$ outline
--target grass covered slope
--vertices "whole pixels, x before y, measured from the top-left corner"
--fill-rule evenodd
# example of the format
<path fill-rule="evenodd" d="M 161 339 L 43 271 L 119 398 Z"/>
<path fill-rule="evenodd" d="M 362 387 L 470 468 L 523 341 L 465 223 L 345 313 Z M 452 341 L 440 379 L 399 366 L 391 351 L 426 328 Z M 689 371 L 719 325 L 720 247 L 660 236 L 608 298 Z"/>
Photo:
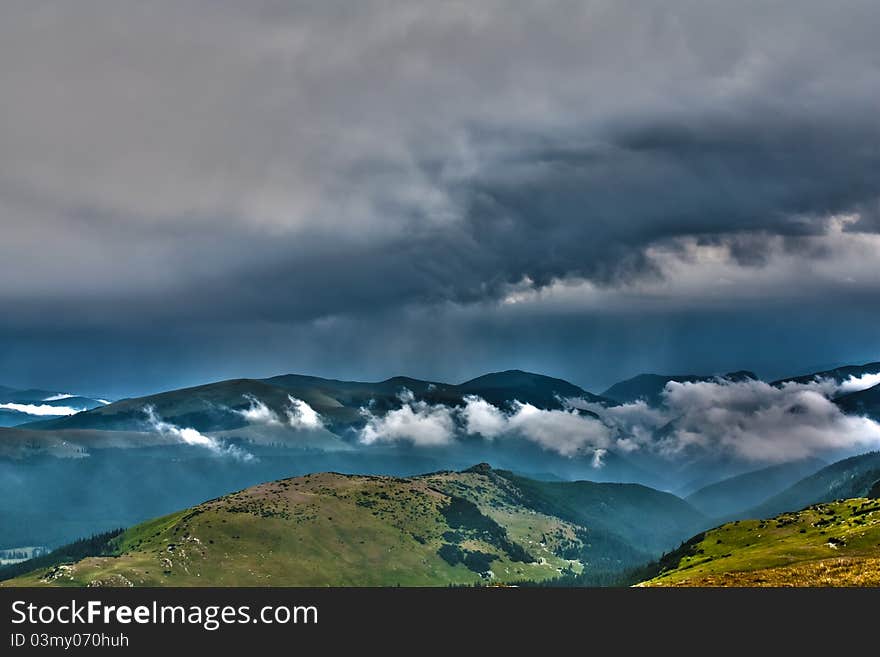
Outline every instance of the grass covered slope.
<path fill-rule="evenodd" d="M 112 541 L 117 556 L 88 558 L 74 564 L 56 566 L 10 582 L 17 585 L 218 586 L 269 585 L 312 586 L 368 585 L 440 585 L 478 581 L 481 576 L 462 563 L 450 564 L 438 554 L 447 532 L 459 531 L 458 549 L 498 555 L 501 569 L 524 568 L 515 576 L 553 574 L 554 569 L 518 562 L 496 544 L 498 539 L 471 525 L 475 518 L 467 518 L 461 527 L 452 526 L 443 512 L 453 505 L 453 499 L 429 487 L 425 481 L 322 473 L 253 487 L 132 528 Z"/>
<path fill-rule="evenodd" d="M 836 502 L 818 504 L 798 512 L 784 513 L 770 520 L 746 520 L 729 523 L 697 536 L 660 560 L 654 577 L 642 585 L 651 586 L 880 586 L 880 499 L 855 498 Z"/>
<path fill-rule="evenodd" d="M 659 554 L 685 537 L 708 525 L 708 520 L 685 501 L 675 495 L 638 484 L 600 483 L 586 481 L 564 482 L 542 482 L 502 472 L 520 491 L 519 503 L 528 507 L 558 516 L 574 523 L 619 536 L 628 544 L 647 554 Z"/>
<path fill-rule="evenodd" d="M 606 577 L 650 560 L 662 551 L 645 548 L 648 526 L 640 533 L 624 522 L 616 533 L 614 520 L 638 495 L 643 501 L 645 514 L 674 529 L 664 550 L 695 531 L 692 523 L 701 517 L 680 499 L 640 487 L 618 500 L 622 488 L 607 484 L 534 482 L 480 465 L 462 472 L 442 472 L 408 478 L 345 475 L 325 473 L 261 484 L 134 527 L 100 545 L 92 556 L 75 561 L 51 558 L 32 572 L 16 576 L 3 584 L 15 586 L 208 586 L 395 586 L 440 586 L 491 581 L 504 582 L 545 581 L 565 576 Z M 583 487 L 590 484 L 594 519 L 588 521 L 554 499 L 558 486 Z M 553 493 L 539 496 L 545 486 Z"/>

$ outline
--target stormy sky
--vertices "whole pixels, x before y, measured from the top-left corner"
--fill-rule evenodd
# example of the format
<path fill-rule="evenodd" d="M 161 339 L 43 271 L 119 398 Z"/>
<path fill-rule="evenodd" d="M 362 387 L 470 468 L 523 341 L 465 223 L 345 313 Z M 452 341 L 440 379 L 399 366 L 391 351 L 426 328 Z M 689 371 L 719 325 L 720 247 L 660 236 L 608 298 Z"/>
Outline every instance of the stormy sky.
<path fill-rule="evenodd" d="M 8 0 L 0 8 L 0 384 L 61 388 L 119 397 L 227 377 L 297 372 L 375 380 L 398 374 L 457 381 L 488 371 L 518 367 L 560 376 L 595 390 L 642 371 L 713 373 L 746 367 L 771 378 L 836 364 L 880 359 L 880 46 L 876 37 L 880 8 L 875 1 L 465 2 L 152 2 Z"/>

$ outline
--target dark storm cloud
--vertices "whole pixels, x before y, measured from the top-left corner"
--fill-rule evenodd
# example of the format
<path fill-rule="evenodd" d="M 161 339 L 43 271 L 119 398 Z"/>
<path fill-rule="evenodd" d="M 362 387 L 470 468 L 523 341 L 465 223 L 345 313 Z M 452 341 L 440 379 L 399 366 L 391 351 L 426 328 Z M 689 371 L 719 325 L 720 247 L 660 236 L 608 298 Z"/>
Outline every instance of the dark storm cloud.
<path fill-rule="evenodd" d="M 475 338 L 473 327 L 503 320 L 510 302 L 546 335 L 560 336 L 554 345 L 525 344 L 516 351 L 572 349 L 559 322 L 589 324 L 608 312 L 644 310 L 662 324 L 657 307 L 711 317 L 796 296 L 807 307 L 830 303 L 857 305 L 878 296 L 880 140 L 880 55 L 874 31 L 880 12 L 875 2 L 691 2 L 369 3 L 350 4 L 161 2 L 144 4 L 94 1 L 77 3 L 9 2 L 0 11 L 0 84 L 6 91 L 0 137 L 0 334 L 8 345 L 42 336 L 100 336 L 110 344 L 174 344 L 184 351 L 203 334 L 226 343 L 286 332 L 307 344 L 330 334 L 336 344 L 349 342 L 344 333 L 403 336 L 407 315 L 432 316 L 465 342 Z M 22 359 L 0 353 L 0 366 Z M 396 362 L 390 347 L 375 356 Z M 363 359 L 354 340 L 347 356 Z M 409 363 L 425 362 L 413 346 Z"/>
<path fill-rule="evenodd" d="M 243 269 L 234 277 L 220 279 L 216 288 L 201 289 L 208 304 L 269 319 L 306 319 L 343 312 L 362 313 L 411 303 L 474 302 L 501 297 L 524 279 L 529 287 L 543 287 L 558 279 L 579 278 L 612 288 L 667 275 L 645 251 L 648 246 L 683 236 L 694 236 L 700 245 L 727 246 L 730 259 L 738 266 L 756 269 L 756 281 L 761 284 L 761 268 L 770 265 L 775 249 L 767 235 L 782 237 L 782 252 L 807 259 L 831 257 L 822 240 L 830 216 L 849 213 L 875 202 L 880 174 L 880 149 L 864 149 L 865 142 L 880 143 L 880 126 L 866 125 L 828 133 L 813 125 L 772 125 L 773 119 L 754 117 L 748 126 L 654 126 L 614 135 L 614 140 L 595 147 L 526 148 L 492 168 L 484 179 L 469 180 L 449 190 L 463 214 L 454 224 L 421 230 L 417 224 L 373 245 L 349 244 L 342 239 L 260 245 L 265 261 Z M 184 289 L 179 302 L 193 311 L 212 313 L 199 302 L 197 291 Z"/>
<path fill-rule="evenodd" d="M 170 266 L 204 259 L 218 271 L 202 270 L 167 287 L 142 292 L 132 299 L 120 294 L 105 311 L 111 317 L 138 318 L 139 312 L 172 315 L 181 319 L 231 319 L 245 315 L 260 319 L 308 319 L 341 313 L 362 313 L 414 303 L 475 302 L 501 297 L 516 283 L 540 288 L 558 279 L 579 278 L 610 288 L 668 275 L 644 250 L 651 245 L 683 236 L 694 236 L 700 245 L 726 246 L 735 265 L 759 270 L 771 262 L 775 250 L 767 235 L 783 236 L 783 252 L 810 258 L 830 257 L 821 239 L 828 229 L 828 216 L 853 212 L 876 202 L 875 180 L 880 179 L 880 150 L 862 148 L 866 141 L 880 143 L 874 125 L 826 135 L 814 126 L 773 126 L 771 120 L 754 117 L 751 126 L 653 126 L 614 134 L 601 146 L 526 147 L 491 169 L 486 176 L 458 183 L 447 191 L 462 215 L 449 225 L 421 227 L 417 220 L 382 241 L 363 243 L 338 234 L 300 232 L 295 236 L 241 236 L 234 233 L 169 227 L 170 240 L 178 240 Z M 60 288 L 55 307 L 78 306 L 91 317 L 100 316 L 105 299 L 84 295 L 69 300 Z M 22 313 L 31 304 L 38 313 L 41 302 L 22 299 Z M 128 247 L 119 250 L 120 266 L 126 262 Z M 228 251 L 227 263 L 216 262 Z"/>

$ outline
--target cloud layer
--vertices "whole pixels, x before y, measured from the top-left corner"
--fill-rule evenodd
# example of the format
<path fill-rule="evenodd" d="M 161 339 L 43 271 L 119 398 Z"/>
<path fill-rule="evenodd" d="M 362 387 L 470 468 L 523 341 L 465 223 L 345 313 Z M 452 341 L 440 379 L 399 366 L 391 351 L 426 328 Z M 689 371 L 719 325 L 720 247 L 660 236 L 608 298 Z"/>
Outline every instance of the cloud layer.
<path fill-rule="evenodd" d="M 611 445 L 611 433 L 606 426 L 589 416 L 583 415 L 576 410 L 548 410 L 540 409 L 531 404 L 513 401 L 511 412 L 506 413 L 478 397 L 467 397 L 465 406 L 461 413 L 464 420 L 465 432 L 491 439 L 506 435 L 519 436 L 537 444 L 543 448 L 569 457 L 606 448 Z M 601 464 L 601 456 L 597 462 Z"/>
<path fill-rule="evenodd" d="M 59 406 L 47 404 L 31 404 L 9 403 L 0 403 L 0 409 L 5 409 L 36 416 L 64 416 L 73 415 L 87 409 Z"/>
<path fill-rule="evenodd" d="M 874 374 L 865 374 L 859 377 L 851 376 L 840 384 L 839 391 L 842 394 L 856 392 L 880 385 L 880 373 Z"/>
<path fill-rule="evenodd" d="M 42 401 L 50 402 L 48 401 L 58 401 L 75 397 L 76 395 L 71 394 L 67 393 L 59 393 L 46 398 Z"/>
<path fill-rule="evenodd" d="M 476 396 L 467 396 L 462 407 L 453 407 L 416 400 L 410 391 L 406 390 L 400 394 L 401 407 L 376 416 L 369 408 L 362 409 L 366 422 L 360 434 L 360 441 L 365 444 L 406 442 L 419 447 L 436 447 L 449 445 L 466 436 L 478 436 L 487 440 L 523 439 L 562 456 L 571 457 L 586 454 L 592 456 L 610 446 L 611 431 L 600 422 L 575 410 L 544 410 L 527 403 L 512 401 L 510 410 L 505 411 Z M 602 466 L 601 454 L 595 461 L 597 468 Z"/>
<path fill-rule="evenodd" d="M 52 297 L 62 271 L 70 289 L 95 300 L 132 292 L 144 308 L 197 314 L 238 313 L 243 306 L 298 319 L 414 300 L 459 301 L 503 297 L 512 284 L 540 288 L 556 280 L 581 279 L 612 288 L 673 273 L 679 264 L 695 265 L 687 246 L 720 247 L 729 265 L 747 275 L 799 251 L 818 255 L 834 215 L 851 215 L 853 234 L 877 232 L 876 149 L 880 128 L 873 116 L 880 85 L 873 26 L 880 11 L 870 2 L 847 2 L 833 10 L 818 2 L 779 3 L 762 9 L 760 25 L 748 9 L 680 1 L 659 8 L 650 3 L 542 3 L 510 12 L 505 2 L 484 2 L 480 8 L 365 2 L 344 11 L 258 2 L 247 11 L 214 3 L 161 3 L 149 13 L 129 3 L 8 3 L 3 10 L 0 57 L 11 93 L 0 141 L 7 155 L 0 173 L 0 199 L 7 221 L 2 259 L 28 269 L 0 299 Z M 334 294 L 300 295 L 316 265 Z M 340 263 L 373 263 L 374 276 L 348 277 Z M 104 255 L 134 241 L 143 244 L 121 263 Z M 26 263 L 35 246 L 54 255 L 35 270 Z M 218 280 L 209 275 L 221 261 L 229 274 Z M 180 244 L 195 245 L 200 257 L 185 257 Z M 270 285 L 262 299 L 251 294 L 256 285 Z"/>
<path fill-rule="evenodd" d="M 239 414 L 250 423 L 273 425 L 281 425 L 281 421 L 277 414 L 273 411 L 263 402 L 254 396 L 249 394 L 243 396 L 249 401 L 249 408 L 242 410 L 236 410 L 235 413 Z"/>
<path fill-rule="evenodd" d="M 775 463 L 842 451 L 854 452 L 880 448 L 880 424 L 868 418 L 844 414 L 831 400 L 840 393 L 858 389 L 852 378 L 841 384 L 825 379 L 804 384 L 789 382 L 776 386 L 757 380 L 734 382 L 723 380 L 679 383 L 672 381 L 667 384 L 663 394 L 664 406 L 656 409 L 639 402 L 606 408 L 601 405 L 571 399 L 572 404 L 597 412 L 618 439 L 618 445 L 626 451 L 645 450 L 673 459 L 697 453 L 738 458 L 761 463 Z"/>
<path fill-rule="evenodd" d="M 316 430 L 324 428 L 324 424 L 320 415 L 306 402 L 288 395 L 290 406 L 284 411 L 289 425 L 295 429 L 308 430 Z"/>
<path fill-rule="evenodd" d="M 359 437 L 363 444 L 404 442 L 420 447 L 436 447 L 452 445 L 468 436 L 491 441 L 522 439 L 565 457 L 592 457 L 594 467 L 601 467 L 608 450 L 623 454 L 637 452 L 671 461 L 700 457 L 729 458 L 764 464 L 779 463 L 815 456 L 848 453 L 880 448 L 880 424 L 870 418 L 844 414 L 832 399 L 856 385 L 852 378 L 840 384 L 826 378 L 806 383 L 789 382 L 776 386 L 757 380 L 731 381 L 723 379 L 680 383 L 671 381 L 664 387 L 662 406 L 653 408 L 643 401 L 611 406 L 579 399 L 564 400 L 566 409 L 545 410 L 513 399 L 505 410 L 477 396 L 466 396 L 463 405 L 454 407 L 417 400 L 408 389 L 400 394 L 401 407 L 378 415 L 368 408 L 362 409 L 366 422 Z M 871 377 L 861 379 L 859 385 L 869 383 Z"/>
<path fill-rule="evenodd" d="M 263 401 L 252 395 L 246 393 L 245 398 L 249 403 L 249 408 L 242 410 L 235 410 L 234 412 L 246 419 L 249 423 L 276 426 L 285 425 L 298 430 L 316 430 L 324 428 L 324 424 L 322 418 L 309 404 L 288 394 L 289 405 L 283 411 L 286 422 L 281 419 L 278 414 L 267 406 Z"/>
<path fill-rule="evenodd" d="M 552 352 L 577 350 L 583 371 L 598 358 L 586 343 L 627 339 L 623 350 L 637 348 L 685 312 L 706 331 L 719 326 L 718 313 L 760 310 L 785 321 L 791 308 L 868 314 L 876 323 L 880 278 L 877 262 L 880 198 L 876 184 L 880 164 L 878 4 L 869 0 L 756 2 L 544 1 L 516 7 L 500 0 L 471 3 L 360 2 L 344 7 L 258 0 L 244 6 L 207 1 L 138 3 L 85 0 L 76 3 L 12 0 L 0 8 L 0 80 L 6 89 L 0 139 L 0 304 L 4 311 L 0 368 L 15 376 L 62 376 L 71 360 L 108 378 L 136 368 L 91 363 L 95 342 L 132 361 L 148 345 L 152 366 L 137 374 L 167 380 L 184 353 L 201 380 L 217 374 L 216 347 L 237 355 L 230 369 L 294 362 L 301 369 L 360 370 L 402 355 L 387 343 L 412 342 L 407 371 L 442 367 L 427 358 L 435 339 L 423 326 L 446 325 L 450 351 L 513 314 L 527 326 L 507 352 L 530 354 L 552 338 Z M 631 336 L 602 323 L 618 312 L 657 313 Z M 828 349 L 830 361 L 878 348 L 868 335 Z M 745 355 L 766 343 L 774 322 L 757 322 L 762 333 L 739 336 Z M 326 339 L 336 348 L 332 356 L 308 357 L 304 348 Z M 693 359 L 686 340 L 655 360 Z M 564 331 L 575 321 L 585 340 L 572 347 Z M 517 365 L 494 356 L 483 368 Z M 807 328 L 789 327 L 803 342 L 810 339 Z M 405 312 L 418 318 L 401 327 Z"/>
<path fill-rule="evenodd" d="M 401 396 L 402 406 L 398 409 L 393 409 L 380 416 L 376 415 L 368 408 L 362 409 L 362 413 L 367 422 L 361 431 L 360 441 L 365 444 L 407 442 L 419 447 L 437 447 L 451 444 L 456 436 L 455 410 L 445 405 L 431 405 L 423 401 L 414 401 L 412 394 L 407 392 Z"/>
<path fill-rule="evenodd" d="M 245 450 L 235 445 L 225 444 L 212 437 L 204 435 L 194 428 L 183 428 L 165 421 L 158 415 L 154 406 L 149 405 L 142 408 L 151 429 L 160 434 L 174 439 L 180 443 L 192 446 L 204 448 L 217 455 L 230 457 L 243 462 L 253 461 L 255 457 Z"/>

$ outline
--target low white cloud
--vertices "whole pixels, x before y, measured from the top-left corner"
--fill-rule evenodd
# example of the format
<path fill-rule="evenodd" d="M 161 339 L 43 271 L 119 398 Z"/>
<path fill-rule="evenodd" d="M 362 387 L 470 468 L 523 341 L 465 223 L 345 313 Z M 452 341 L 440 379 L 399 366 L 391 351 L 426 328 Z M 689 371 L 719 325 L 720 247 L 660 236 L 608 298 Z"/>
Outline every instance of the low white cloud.
<path fill-rule="evenodd" d="M 564 410 L 544 410 L 527 403 L 514 402 L 514 411 L 507 419 L 507 433 L 517 434 L 547 449 L 569 457 L 582 453 L 611 447 L 611 432 L 606 425 L 592 417 L 579 413 L 576 409 Z"/>
<path fill-rule="evenodd" d="M 42 400 L 43 402 L 59 401 L 75 397 L 75 395 L 68 393 L 60 393 L 48 397 Z"/>
<path fill-rule="evenodd" d="M 866 417 L 845 415 L 830 399 L 837 387 L 833 382 L 824 380 L 805 384 L 789 382 L 777 387 L 761 381 L 668 383 L 664 392 L 666 401 L 676 420 L 670 435 L 661 441 L 662 448 L 676 452 L 694 445 L 722 451 L 750 460 L 766 462 L 780 462 L 806 457 L 829 450 L 880 447 L 880 424 Z"/>
<path fill-rule="evenodd" d="M 513 401 L 508 412 L 477 396 L 466 396 L 464 406 L 454 408 L 440 404 L 432 405 L 415 399 L 410 390 L 403 390 L 399 396 L 402 406 L 379 417 L 368 409 L 361 409 L 367 421 L 361 433 L 361 441 L 367 443 L 407 441 L 419 446 L 438 446 L 451 444 L 459 437 L 466 435 L 479 436 L 487 440 L 516 437 L 532 442 L 547 450 L 569 457 L 581 454 L 590 454 L 595 458 L 596 451 L 610 447 L 611 430 L 601 422 L 574 409 L 560 410 L 543 410 L 531 404 Z M 595 462 L 601 464 L 604 453 Z"/>
<path fill-rule="evenodd" d="M 664 410 L 650 406 L 643 400 L 608 407 L 596 402 L 591 402 L 580 398 L 564 399 L 565 404 L 569 407 L 589 411 L 598 415 L 614 434 L 613 444 L 616 449 L 626 453 L 635 451 L 654 442 L 655 431 L 660 427 L 670 421 L 669 413 Z"/>
<path fill-rule="evenodd" d="M 360 440 L 365 444 L 371 444 L 387 442 L 409 442 L 416 446 L 433 447 L 451 444 L 455 440 L 456 426 L 454 418 L 454 409 L 444 405 L 431 405 L 423 401 L 416 401 L 410 391 L 404 390 L 399 396 L 402 403 L 401 408 L 392 410 L 381 416 L 376 416 L 369 408 L 362 408 L 361 412 L 367 421 L 361 432 Z"/>
<path fill-rule="evenodd" d="M 286 411 L 288 422 L 291 426 L 298 429 L 315 430 L 323 428 L 324 424 L 321 416 L 306 402 L 289 395 L 287 396 L 291 405 Z"/>
<path fill-rule="evenodd" d="M 465 406 L 459 411 L 465 433 L 492 439 L 502 436 L 518 435 L 545 448 L 565 456 L 572 456 L 585 450 L 603 449 L 610 446 L 609 440 L 611 433 L 608 427 L 593 417 L 581 414 L 574 408 L 563 410 L 545 410 L 528 403 L 513 401 L 511 412 L 506 412 L 477 396 L 467 396 L 465 400 Z"/>
<path fill-rule="evenodd" d="M 671 458 L 697 450 L 764 463 L 784 462 L 833 451 L 880 448 L 880 424 L 866 417 L 846 414 L 831 400 L 841 392 L 863 389 L 871 384 L 873 374 L 857 379 L 852 378 L 840 385 L 829 379 L 820 379 L 806 383 L 787 382 L 778 386 L 755 380 L 734 382 L 722 380 L 691 382 L 668 382 L 663 393 L 663 408 L 652 408 L 642 401 L 609 407 L 580 400 L 566 400 L 570 405 L 595 412 L 612 432 L 614 446 L 621 451 L 649 450 Z"/>
<path fill-rule="evenodd" d="M 158 415 L 154 406 L 148 405 L 142 409 L 146 416 L 149 423 L 153 430 L 163 435 L 171 437 L 185 444 L 204 448 L 218 455 L 231 457 L 246 462 L 254 460 L 254 456 L 245 450 L 235 445 L 226 445 L 214 438 L 203 434 L 194 428 L 183 428 L 165 421 Z"/>
<path fill-rule="evenodd" d="M 39 416 L 69 416 L 87 410 L 80 408 L 76 408 L 65 406 L 57 406 L 46 404 L 38 404 L 1 403 L 0 409 L 12 410 L 30 415 Z"/>
<path fill-rule="evenodd" d="M 322 429 L 324 425 L 322 418 L 307 402 L 288 395 L 289 405 L 284 410 L 284 419 L 256 396 L 248 394 L 242 396 L 249 401 L 249 408 L 231 411 L 246 419 L 250 424 L 259 424 L 271 426 L 282 426 L 286 425 L 298 430 L 313 430 Z"/>
<path fill-rule="evenodd" d="M 276 426 L 281 425 L 281 421 L 277 414 L 272 410 L 263 402 L 254 396 L 246 393 L 243 397 L 249 401 L 249 408 L 242 410 L 234 410 L 235 413 L 241 416 L 250 423 L 272 425 Z"/>
<path fill-rule="evenodd" d="M 366 408 L 362 410 L 368 421 L 361 434 L 362 443 L 407 441 L 420 446 L 448 445 L 464 435 L 479 436 L 487 440 L 518 437 L 564 456 L 591 455 L 594 467 L 602 467 L 609 450 L 627 454 L 641 450 L 671 459 L 684 458 L 696 451 L 763 463 L 777 463 L 833 452 L 880 448 L 880 423 L 866 417 L 845 414 L 832 400 L 842 392 L 871 386 L 873 374 L 839 384 L 827 378 L 804 383 L 788 382 L 778 386 L 756 380 L 732 382 L 723 379 L 695 382 L 668 382 L 663 392 L 664 405 L 655 408 L 642 401 L 608 407 L 581 399 L 564 399 L 565 408 L 548 410 L 514 400 L 508 409 L 500 408 L 477 396 L 465 397 L 463 406 L 432 405 L 416 399 L 409 390 L 399 396 L 402 406 L 379 417 Z"/>
<path fill-rule="evenodd" d="M 839 391 L 843 394 L 864 390 L 875 386 L 880 385 L 880 373 L 871 374 L 867 373 L 859 377 L 851 376 L 840 384 Z"/>
<path fill-rule="evenodd" d="M 465 432 L 474 435 L 479 435 L 488 439 L 493 439 L 506 431 L 508 418 L 500 409 L 479 397 L 474 395 L 465 396 L 465 406 L 461 413 L 464 423 Z"/>

